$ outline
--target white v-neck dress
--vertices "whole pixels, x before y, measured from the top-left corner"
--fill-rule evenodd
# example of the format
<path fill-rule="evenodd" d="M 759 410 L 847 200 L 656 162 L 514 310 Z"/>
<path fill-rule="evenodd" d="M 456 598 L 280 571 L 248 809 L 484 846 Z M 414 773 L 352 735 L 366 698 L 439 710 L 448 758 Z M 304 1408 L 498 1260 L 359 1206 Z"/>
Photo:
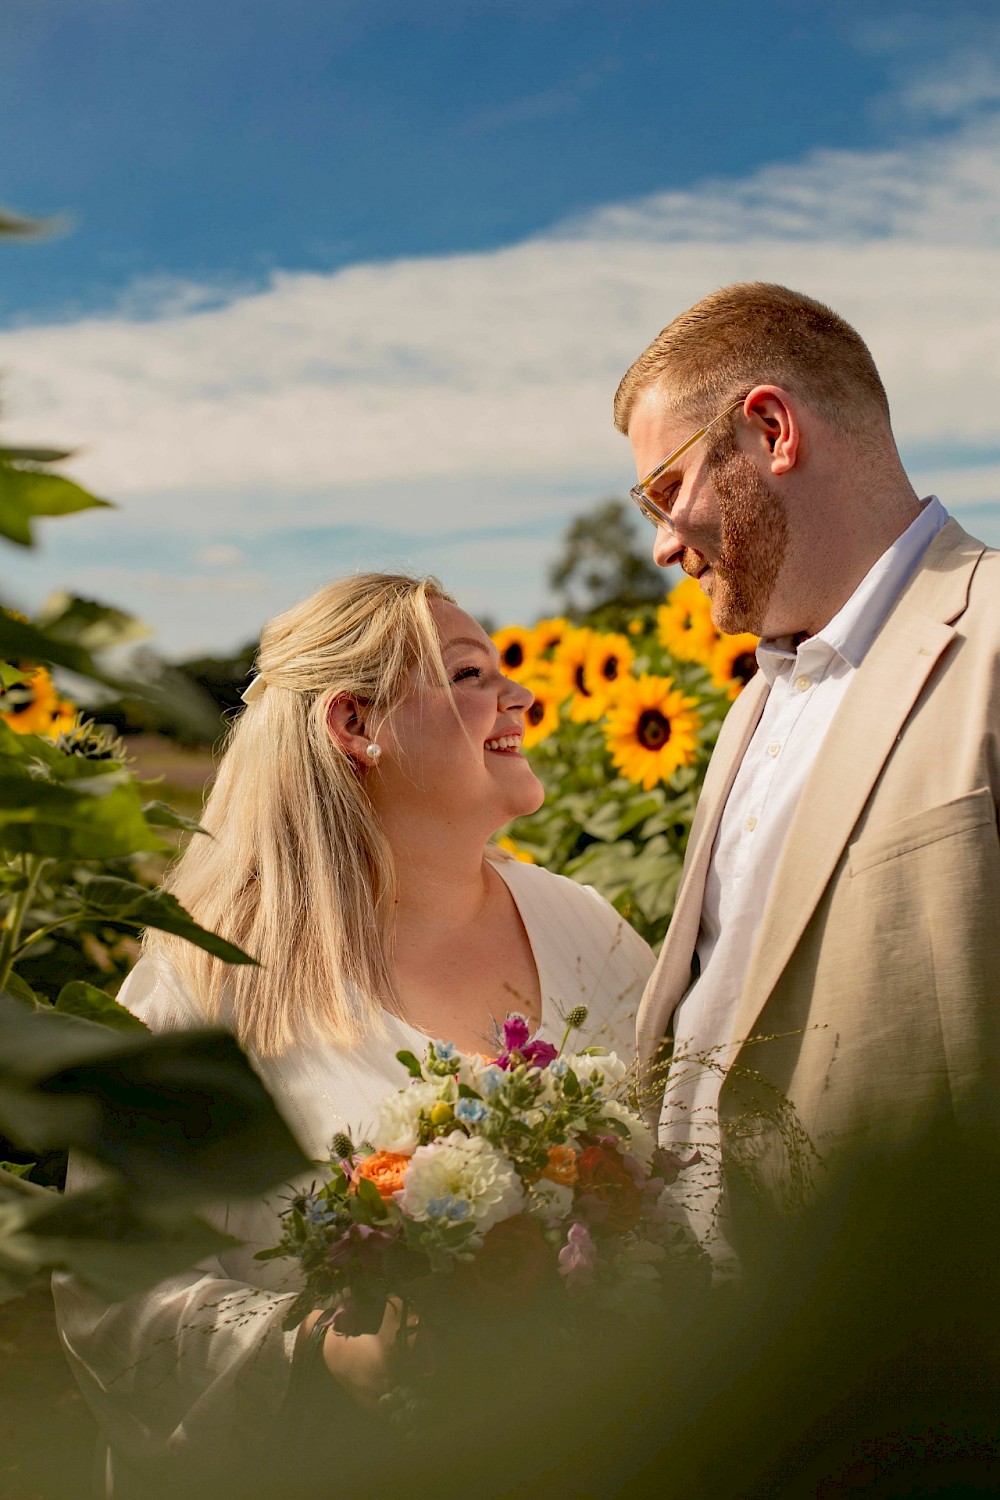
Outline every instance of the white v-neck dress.
<path fill-rule="evenodd" d="M 282 1318 L 294 1292 L 294 1278 L 286 1262 L 255 1262 L 254 1252 L 277 1242 L 287 1189 L 262 1200 L 231 1200 L 204 1215 L 216 1226 L 244 1243 L 145 1293 L 109 1306 L 95 1298 L 70 1277 L 56 1276 L 54 1290 L 61 1338 L 79 1383 L 111 1446 L 119 1470 L 140 1493 L 143 1469 L 161 1482 L 168 1471 L 179 1485 L 198 1474 L 199 1454 L 234 1446 L 244 1451 L 277 1438 L 272 1426 L 286 1391 L 296 1334 L 281 1331 Z M 559 1045 L 565 1016 L 574 1006 L 587 1005 L 588 1022 L 573 1047 L 600 1042 L 630 1061 L 635 1055 L 635 1011 L 655 960 L 648 946 L 596 891 L 527 863 L 504 859 L 493 864 L 513 895 L 535 959 L 542 998 L 541 1036 Z M 338 1129 L 363 1140 L 381 1099 L 407 1081 L 395 1053 L 404 1048 L 420 1053 L 429 1038 L 401 1019 L 387 1015 L 384 1033 L 349 1051 L 319 1042 L 296 1045 L 277 1058 L 252 1061 L 308 1156 L 323 1160 Z M 205 1020 L 168 965 L 146 955 L 124 983 L 118 998 L 155 1032 L 203 1026 Z"/>

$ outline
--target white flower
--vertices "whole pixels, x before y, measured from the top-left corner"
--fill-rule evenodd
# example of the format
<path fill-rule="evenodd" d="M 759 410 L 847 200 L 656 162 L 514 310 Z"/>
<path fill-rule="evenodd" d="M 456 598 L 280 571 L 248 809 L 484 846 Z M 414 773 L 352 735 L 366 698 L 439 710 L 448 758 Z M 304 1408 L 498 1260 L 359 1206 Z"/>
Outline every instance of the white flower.
<path fill-rule="evenodd" d="M 607 1086 L 616 1084 L 624 1078 L 627 1071 L 626 1065 L 614 1052 L 608 1052 L 603 1055 L 569 1054 L 564 1055 L 565 1062 L 581 1082 L 603 1083 Z"/>
<path fill-rule="evenodd" d="M 442 1097 L 446 1097 L 451 1080 L 441 1079 L 433 1082 L 415 1081 L 398 1092 L 387 1095 L 379 1103 L 372 1143 L 376 1149 L 406 1154 L 412 1153 L 418 1145 L 420 1116 Z"/>
<path fill-rule="evenodd" d="M 480 1081 L 485 1070 L 490 1065 L 487 1059 L 478 1054 L 472 1053 L 459 1053 L 459 1059 L 460 1063 L 457 1075 L 458 1082 L 474 1089 L 479 1092 Z"/>
<path fill-rule="evenodd" d="M 457 1200 L 469 1203 L 469 1215 L 482 1235 L 499 1222 L 521 1211 L 524 1200 L 524 1191 L 514 1167 L 507 1157 L 484 1138 L 455 1133 L 444 1139 L 416 1149 L 407 1171 L 404 1186 L 397 1199 L 404 1212 L 414 1219 L 423 1220 L 436 1216 L 430 1211 L 430 1205 Z"/>
<path fill-rule="evenodd" d="M 629 1132 L 629 1141 L 624 1144 L 627 1151 L 638 1159 L 647 1171 L 651 1165 L 654 1146 L 653 1136 L 643 1120 L 619 1101 L 614 1099 L 602 1100 L 601 1110 L 606 1117 L 619 1121 L 626 1126 Z"/>
<path fill-rule="evenodd" d="M 529 1190 L 527 1204 L 528 1212 L 547 1222 L 557 1221 L 566 1217 L 573 1205 L 574 1195 L 572 1187 L 542 1178 L 533 1184 Z"/>

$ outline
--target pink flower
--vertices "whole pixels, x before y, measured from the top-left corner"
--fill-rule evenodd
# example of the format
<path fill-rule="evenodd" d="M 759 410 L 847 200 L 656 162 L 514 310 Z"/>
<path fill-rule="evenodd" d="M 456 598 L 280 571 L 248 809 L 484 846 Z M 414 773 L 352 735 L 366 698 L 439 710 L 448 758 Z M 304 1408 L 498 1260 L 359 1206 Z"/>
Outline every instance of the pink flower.
<path fill-rule="evenodd" d="M 526 1019 L 521 1014 L 511 1013 L 503 1024 L 504 1049 L 496 1059 L 496 1066 L 508 1071 L 522 1064 L 530 1068 L 543 1069 L 558 1056 L 558 1049 L 550 1043 L 531 1037 Z"/>
<path fill-rule="evenodd" d="M 595 1274 L 596 1250 L 588 1229 L 581 1223 L 573 1223 L 568 1232 L 566 1245 L 560 1250 L 558 1258 L 560 1273 L 564 1276 L 569 1291 L 577 1291 L 592 1284 Z"/>

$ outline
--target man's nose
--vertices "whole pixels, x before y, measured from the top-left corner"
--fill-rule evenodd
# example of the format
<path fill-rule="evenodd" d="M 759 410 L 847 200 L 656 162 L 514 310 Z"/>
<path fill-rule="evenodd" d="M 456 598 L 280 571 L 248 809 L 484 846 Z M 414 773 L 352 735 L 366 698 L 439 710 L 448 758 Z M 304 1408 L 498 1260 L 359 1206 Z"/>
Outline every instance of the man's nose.
<path fill-rule="evenodd" d="M 668 568 L 679 560 L 684 551 L 684 546 L 678 538 L 672 527 L 662 525 L 657 528 L 656 537 L 653 546 L 653 559 L 656 565 L 662 568 Z"/>

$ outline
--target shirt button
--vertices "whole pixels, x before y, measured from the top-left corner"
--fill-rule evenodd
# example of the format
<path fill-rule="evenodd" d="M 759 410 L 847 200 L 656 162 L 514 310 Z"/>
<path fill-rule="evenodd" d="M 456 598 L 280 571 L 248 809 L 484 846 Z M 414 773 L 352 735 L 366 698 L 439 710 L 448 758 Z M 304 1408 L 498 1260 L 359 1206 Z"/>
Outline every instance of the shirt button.
<path fill-rule="evenodd" d="M 780 752 L 781 747 L 779 743 L 775 742 L 768 746 L 768 753 L 772 758 L 777 757 Z"/>
<path fill-rule="evenodd" d="M 812 680 L 808 676 L 800 675 L 795 682 L 795 687 L 798 692 L 803 692 L 807 690 L 813 685 Z"/>
<path fill-rule="evenodd" d="M 754 831 L 757 826 L 758 820 L 754 814 L 747 817 L 745 824 L 746 829 L 751 832 Z"/>

